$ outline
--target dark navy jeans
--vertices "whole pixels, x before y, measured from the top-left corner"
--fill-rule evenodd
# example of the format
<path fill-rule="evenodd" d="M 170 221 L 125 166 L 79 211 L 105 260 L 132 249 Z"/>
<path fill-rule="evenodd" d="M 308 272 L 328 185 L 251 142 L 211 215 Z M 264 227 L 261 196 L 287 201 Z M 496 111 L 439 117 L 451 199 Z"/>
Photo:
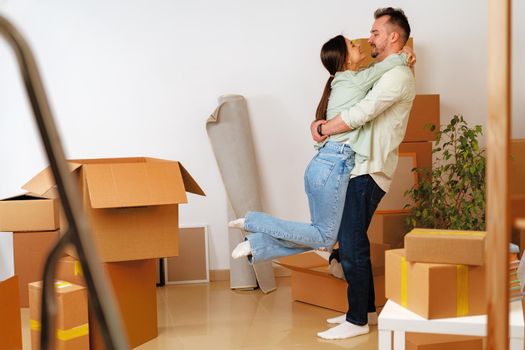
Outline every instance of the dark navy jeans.
<path fill-rule="evenodd" d="M 385 192 L 378 186 L 370 175 L 362 175 L 351 179 L 348 185 L 342 219 L 338 234 L 340 259 L 345 277 L 348 284 L 347 294 L 349 309 L 346 316 L 347 321 L 360 326 L 367 324 L 367 312 L 376 312 L 375 305 L 374 285 L 370 257 L 370 245 L 367 234 L 368 228 L 374 213 Z"/>

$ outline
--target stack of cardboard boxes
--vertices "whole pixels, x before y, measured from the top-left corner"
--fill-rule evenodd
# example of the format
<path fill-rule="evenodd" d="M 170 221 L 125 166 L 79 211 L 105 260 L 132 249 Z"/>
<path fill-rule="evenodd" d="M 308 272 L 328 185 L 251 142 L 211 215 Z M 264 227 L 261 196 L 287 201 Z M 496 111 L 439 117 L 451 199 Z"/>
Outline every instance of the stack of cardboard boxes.
<path fill-rule="evenodd" d="M 45 260 L 50 250 L 55 244 L 59 237 L 59 205 L 58 200 L 39 196 L 35 194 L 26 194 L 5 199 L 0 201 L 0 232 L 13 232 L 14 273 L 18 276 L 20 284 L 19 297 L 21 307 L 29 307 L 29 302 L 27 284 L 41 279 Z"/>
<path fill-rule="evenodd" d="M 148 158 L 114 158 L 110 159 L 91 159 L 70 161 L 70 168 L 79 186 L 84 212 L 91 224 L 91 233 L 106 275 L 113 289 L 130 347 L 135 347 L 157 336 L 156 280 L 155 259 L 178 255 L 178 204 L 187 202 L 186 192 L 204 195 L 200 187 L 179 162 Z M 59 207 L 55 185 L 50 169 L 45 169 L 23 186 L 31 195 L 27 197 L 0 201 L 0 217 L 12 217 L 11 207 L 18 204 L 16 224 L 33 222 L 36 214 L 54 218 L 53 235 L 46 247 L 42 241 L 43 233 L 36 234 L 22 233 L 15 226 L 0 226 L 6 231 L 15 231 L 15 273 L 21 277 L 20 292 L 27 304 L 28 283 L 40 280 L 44 260 L 49 249 L 59 236 L 58 226 L 62 233 L 67 231 L 67 222 L 59 219 Z M 56 279 L 63 281 L 56 290 L 58 299 L 66 301 L 59 306 L 59 318 L 65 320 L 63 326 L 72 328 L 58 329 L 58 341 L 66 349 L 80 348 L 103 349 L 100 333 L 92 313 L 86 314 L 86 324 L 89 317 L 89 327 L 84 327 L 84 322 L 77 317 L 72 323 L 70 315 L 79 315 L 77 308 L 84 303 L 88 305 L 82 270 L 75 250 L 71 249 L 58 262 Z M 33 347 L 37 341 L 39 332 L 40 284 L 30 284 Z M 38 247 L 40 252 L 37 259 L 25 254 L 17 254 L 17 241 L 22 239 L 28 247 Z M 19 268 L 30 264 L 37 270 L 30 276 Z M 51 212 L 39 209 L 41 200 L 53 208 Z M 60 339 L 59 334 L 68 334 L 65 339 Z M 75 299 L 75 303 L 66 302 Z"/>
<path fill-rule="evenodd" d="M 414 229 L 405 236 L 405 248 L 386 251 L 386 297 L 427 319 L 445 318 L 484 314 L 486 310 L 485 295 L 485 232 L 421 229 Z M 482 339 L 475 337 L 467 338 L 449 339 L 443 345 L 444 339 L 448 336 L 436 335 L 431 337 L 425 337 L 412 341 L 413 349 L 422 349 L 426 346 L 440 344 L 447 347 L 459 345 L 475 349 L 482 349 Z"/>
<path fill-rule="evenodd" d="M 485 314 L 485 269 L 484 265 L 485 239 L 485 232 L 419 229 L 415 229 L 405 236 L 405 249 L 390 250 L 386 254 L 386 297 L 424 317 L 430 319 Z"/>

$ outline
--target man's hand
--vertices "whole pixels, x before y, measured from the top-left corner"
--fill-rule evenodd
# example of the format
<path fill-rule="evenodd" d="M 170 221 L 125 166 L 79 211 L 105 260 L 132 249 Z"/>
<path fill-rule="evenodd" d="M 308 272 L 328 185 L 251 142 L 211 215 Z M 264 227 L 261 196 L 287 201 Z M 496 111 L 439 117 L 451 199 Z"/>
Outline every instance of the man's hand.
<path fill-rule="evenodd" d="M 407 54 L 407 64 L 409 68 L 411 68 L 415 65 L 416 61 L 416 56 L 412 48 L 409 47 L 405 45 L 401 51 Z"/>
<path fill-rule="evenodd" d="M 321 142 L 325 140 L 328 136 L 329 135 L 320 136 L 317 130 L 318 126 L 319 125 L 327 123 L 327 121 L 325 120 L 314 120 L 311 124 L 311 126 L 310 127 L 313 140 L 317 142 Z"/>

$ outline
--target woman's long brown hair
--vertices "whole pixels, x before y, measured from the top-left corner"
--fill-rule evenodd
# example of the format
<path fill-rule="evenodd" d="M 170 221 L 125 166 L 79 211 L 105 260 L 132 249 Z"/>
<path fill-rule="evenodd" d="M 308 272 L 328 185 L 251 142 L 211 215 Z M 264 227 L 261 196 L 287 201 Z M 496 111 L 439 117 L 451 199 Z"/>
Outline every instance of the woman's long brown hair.
<path fill-rule="evenodd" d="M 344 70 L 344 66 L 347 58 L 347 48 L 345 39 L 341 34 L 327 41 L 322 47 L 320 57 L 323 64 L 330 74 L 330 76 L 325 85 L 324 91 L 316 111 L 316 120 L 326 120 L 326 115 L 329 97 L 331 90 L 331 84 L 334 78 L 336 72 Z"/>

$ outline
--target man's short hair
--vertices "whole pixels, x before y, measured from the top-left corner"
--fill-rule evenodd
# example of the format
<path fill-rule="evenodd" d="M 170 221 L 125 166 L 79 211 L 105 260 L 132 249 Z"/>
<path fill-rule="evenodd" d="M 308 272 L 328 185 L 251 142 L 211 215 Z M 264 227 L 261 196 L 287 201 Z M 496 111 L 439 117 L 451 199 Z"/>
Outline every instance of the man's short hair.
<path fill-rule="evenodd" d="M 390 16 L 388 23 L 395 26 L 399 27 L 401 30 L 401 36 L 403 41 L 404 39 L 403 46 L 410 36 L 411 29 L 407 18 L 403 10 L 399 8 L 395 9 L 391 7 L 381 8 L 377 9 L 374 13 L 374 18 L 377 19 L 384 16 Z"/>

